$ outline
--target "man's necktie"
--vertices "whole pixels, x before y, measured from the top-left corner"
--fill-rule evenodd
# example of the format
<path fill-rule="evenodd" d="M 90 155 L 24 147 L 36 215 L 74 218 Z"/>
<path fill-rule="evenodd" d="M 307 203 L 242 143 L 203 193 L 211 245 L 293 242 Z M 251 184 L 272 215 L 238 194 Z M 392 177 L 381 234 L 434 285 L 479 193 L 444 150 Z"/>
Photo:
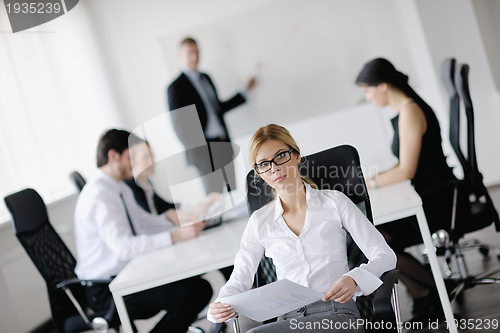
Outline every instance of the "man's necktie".
<path fill-rule="evenodd" d="M 121 193 L 120 192 L 120 196 L 122 201 L 124 205 L 128 220 L 129 223 L 132 231 L 133 235 L 136 236 L 136 233 L 131 220 L 129 214 L 127 207 L 127 206 L 123 197 Z"/>
<path fill-rule="evenodd" d="M 219 103 L 216 98 L 215 93 L 207 78 L 204 75 L 200 74 L 200 81 L 201 85 L 207 96 L 209 100 L 212 105 L 214 111 L 217 112 L 219 111 L 220 107 Z"/>

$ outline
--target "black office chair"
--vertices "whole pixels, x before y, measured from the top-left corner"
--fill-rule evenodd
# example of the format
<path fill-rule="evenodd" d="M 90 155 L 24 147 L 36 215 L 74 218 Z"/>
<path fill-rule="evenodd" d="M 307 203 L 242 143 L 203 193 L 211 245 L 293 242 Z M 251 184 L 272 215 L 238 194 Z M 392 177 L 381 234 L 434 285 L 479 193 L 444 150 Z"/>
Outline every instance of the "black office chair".
<path fill-rule="evenodd" d="M 34 189 L 26 189 L 5 197 L 5 203 L 12 216 L 16 235 L 22 245 L 46 282 L 51 309 L 53 322 L 59 333 L 72 333 L 92 330 L 102 333 L 107 332 L 110 327 L 118 329 L 119 322 L 113 301 L 107 311 L 94 313 L 90 312 L 85 298 L 85 285 L 90 284 L 109 284 L 112 280 L 79 280 L 74 272 L 76 262 L 74 257 L 49 222 L 46 207 L 42 199 Z"/>
<path fill-rule="evenodd" d="M 86 183 L 85 179 L 83 177 L 79 172 L 75 171 L 73 171 L 69 176 L 72 181 L 73 181 L 79 192 L 81 192 Z"/>
<path fill-rule="evenodd" d="M 444 186 L 454 186 L 453 214 L 449 233 L 440 229 L 433 236 L 436 246 L 445 257 L 444 266 L 445 272 L 448 277 L 457 281 L 458 285 L 452 293 L 451 297 L 460 296 L 463 290 L 471 288 L 478 284 L 500 283 L 500 279 L 488 277 L 500 271 L 498 269 L 475 276 L 468 274 L 463 254 L 464 250 L 477 249 L 485 256 L 489 255 L 490 249 L 494 251 L 500 261 L 500 250 L 493 246 L 475 240 L 461 241 L 465 234 L 479 230 L 494 224 L 497 232 L 500 231 L 500 223 L 499 216 L 484 184 L 482 175 L 478 169 L 475 149 L 474 118 L 473 107 L 470 95 L 468 78 L 469 66 L 465 64 L 456 69 L 456 59 L 447 59 L 442 63 L 441 72 L 442 79 L 450 99 L 450 141 L 463 169 L 464 176 L 462 180 L 449 183 Z M 460 97 L 463 102 L 467 121 L 467 157 L 463 152 L 460 145 Z M 458 272 L 453 272 L 449 266 L 454 258 Z"/>
<path fill-rule="evenodd" d="M 307 156 L 305 162 L 300 169 L 301 175 L 306 176 L 313 180 L 320 189 L 333 189 L 343 192 L 356 204 L 373 224 L 373 219 L 368 192 L 360 166 L 359 156 L 355 147 L 343 145 Z M 397 276 L 397 270 L 392 270 L 383 274 L 381 278 L 383 284 L 373 295 L 357 297 L 356 303 L 362 318 L 373 323 L 378 321 L 391 322 L 395 332 L 399 332 L 397 322 L 401 324 L 396 284 L 398 283 Z M 269 202 L 273 200 L 271 187 L 251 170 L 247 176 L 247 203 L 251 214 Z M 259 287 L 277 280 L 275 267 L 270 258 L 263 256 L 259 265 L 255 279 L 256 286 Z M 349 235 L 347 243 L 348 262 L 351 269 L 367 262 L 366 258 Z M 211 332 L 217 332 L 221 324 L 216 324 Z M 239 331 L 237 319 L 234 321 L 235 331 Z M 366 330 L 366 332 L 376 332 L 373 330 Z M 265 324 L 276 319 L 263 322 Z"/>

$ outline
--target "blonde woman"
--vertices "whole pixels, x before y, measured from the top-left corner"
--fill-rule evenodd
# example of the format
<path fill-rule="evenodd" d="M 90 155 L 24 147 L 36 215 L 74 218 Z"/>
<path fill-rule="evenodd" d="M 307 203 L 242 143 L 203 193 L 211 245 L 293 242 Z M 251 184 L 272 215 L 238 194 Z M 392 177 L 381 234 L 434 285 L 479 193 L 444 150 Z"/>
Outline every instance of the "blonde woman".
<path fill-rule="evenodd" d="M 249 332 L 282 332 L 295 331 L 304 324 L 326 320 L 330 323 L 341 322 L 356 322 L 359 316 L 353 297 L 372 293 L 382 284 L 380 277 L 383 273 L 394 268 L 396 263 L 395 254 L 388 246 L 381 235 L 354 204 L 343 193 L 333 190 L 319 190 L 311 180 L 300 176 L 298 168 L 301 159 L 300 150 L 287 129 L 278 125 L 270 124 L 257 130 L 250 141 L 250 162 L 257 174 L 276 191 L 276 199 L 255 212 L 250 219 L 241 240 L 241 248 L 235 258 L 234 271 L 230 279 L 221 290 L 218 299 L 247 291 L 251 288 L 256 270 L 263 254 L 273 259 L 279 281 L 284 278 L 323 293 L 323 299 L 298 310 L 280 316 L 276 322 L 254 328 Z M 346 252 L 346 232 L 350 234 L 369 260 L 369 262 L 349 271 Z M 217 301 L 210 305 L 208 317 L 212 322 L 224 322 L 235 316 L 235 310 L 229 305 Z M 359 326 L 345 332 L 363 332 L 363 328 Z"/>

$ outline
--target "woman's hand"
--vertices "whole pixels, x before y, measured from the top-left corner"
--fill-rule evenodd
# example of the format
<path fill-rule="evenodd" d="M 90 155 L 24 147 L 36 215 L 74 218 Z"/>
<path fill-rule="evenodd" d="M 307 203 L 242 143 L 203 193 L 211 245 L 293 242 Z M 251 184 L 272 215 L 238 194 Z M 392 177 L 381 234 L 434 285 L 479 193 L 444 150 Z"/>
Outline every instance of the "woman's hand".
<path fill-rule="evenodd" d="M 194 223 L 177 229 L 177 230 L 172 231 L 171 234 L 172 243 L 175 243 L 192 239 L 198 236 L 199 233 L 205 228 L 207 224 L 204 222 L 197 222 L 199 223 Z"/>
<path fill-rule="evenodd" d="M 356 282 L 352 278 L 348 276 L 342 276 L 336 281 L 327 293 L 323 296 L 322 300 L 325 301 L 333 300 L 339 303 L 345 303 L 352 299 L 357 286 Z"/>
<path fill-rule="evenodd" d="M 174 223 L 180 226 L 185 224 L 192 223 L 200 222 L 201 220 L 199 216 L 195 214 L 186 212 L 180 210 L 172 209 L 168 209 L 166 213 L 167 218 Z"/>
<path fill-rule="evenodd" d="M 235 316 L 236 314 L 234 310 L 229 304 L 217 302 L 215 302 L 210 304 L 209 308 L 209 312 L 218 323 L 222 323 Z"/>

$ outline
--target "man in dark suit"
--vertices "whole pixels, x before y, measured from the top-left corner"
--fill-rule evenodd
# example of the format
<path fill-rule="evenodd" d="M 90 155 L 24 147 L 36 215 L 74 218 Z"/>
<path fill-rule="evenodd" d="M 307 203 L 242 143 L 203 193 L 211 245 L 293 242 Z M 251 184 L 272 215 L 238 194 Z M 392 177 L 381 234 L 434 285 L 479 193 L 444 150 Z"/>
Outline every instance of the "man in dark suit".
<path fill-rule="evenodd" d="M 182 65 L 182 72 L 178 78 L 172 82 L 167 91 L 169 108 L 173 111 L 194 104 L 199 118 L 207 145 L 202 147 L 192 148 L 193 134 L 186 128 L 189 121 L 186 117 L 187 109 L 180 112 L 172 112 L 171 115 L 174 128 L 180 140 L 186 148 L 186 156 L 188 165 L 194 165 L 198 169 L 200 176 L 204 176 L 222 168 L 233 161 L 233 152 L 223 116 L 226 112 L 246 102 L 246 92 L 253 88 L 256 79 L 252 78 L 247 82 L 245 90 L 238 93 L 230 99 L 223 102 L 219 100 L 215 87 L 208 75 L 197 71 L 199 52 L 196 41 L 191 38 L 186 38 L 181 42 L 180 57 Z M 222 192 L 225 183 L 212 177 L 202 177 L 203 183 L 207 194 L 214 192 Z M 225 168 L 223 173 L 228 191 L 235 188 L 234 166 L 230 168 Z"/>

